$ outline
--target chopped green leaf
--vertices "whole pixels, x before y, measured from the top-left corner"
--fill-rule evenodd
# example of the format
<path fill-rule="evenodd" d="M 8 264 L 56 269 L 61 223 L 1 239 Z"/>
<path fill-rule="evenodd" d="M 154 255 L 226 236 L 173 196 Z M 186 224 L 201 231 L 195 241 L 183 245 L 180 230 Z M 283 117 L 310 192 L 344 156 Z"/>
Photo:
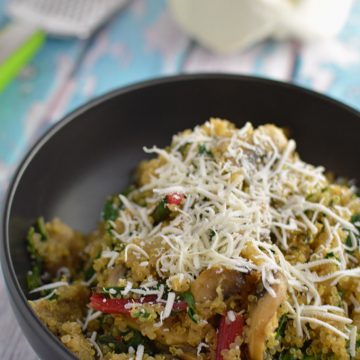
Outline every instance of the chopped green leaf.
<path fill-rule="evenodd" d="M 348 235 L 345 241 L 345 245 L 349 247 L 350 247 L 354 244 L 352 244 L 352 240 L 350 236 L 351 235 Z"/>
<path fill-rule="evenodd" d="M 156 225 L 165 220 L 169 218 L 170 214 L 170 209 L 168 208 L 166 198 L 165 198 L 161 200 L 152 213 L 151 216 L 152 217 L 154 221 L 154 225 Z"/>
<path fill-rule="evenodd" d="M 29 253 L 31 260 L 31 270 L 27 273 L 26 280 L 27 286 L 29 291 L 30 291 L 42 285 L 41 275 L 42 273 L 42 259 L 39 255 L 35 247 L 34 242 L 34 238 L 36 235 L 35 227 L 31 227 L 29 230 L 26 238 L 27 242 L 27 249 Z"/>
<path fill-rule="evenodd" d="M 189 291 L 187 292 L 181 293 L 180 297 L 187 303 L 189 307 L 195 308 L 195 301 L 193 296 L 191 292 Z"/>
<path fill-rule="evenodd" d="M 213 156 L 212 152 L 206 148 L 207 147 L 203 144 L 200 144 L 198 147 L 198 151 L 200 155 L 206 155 Z"/>
<path fill-rule="evenodd" d="M 43 217 L 39 217 L 37 220 L 36 225 L 38 231 L 41 237 L 41 240 L 44 241 L 48 240 L 48 236 L 49 237 L 46 229 L 45 222 Z"/>
<path fill-rule="evenodd" d="M 115 221 L 119 215 L 119 211 L 122 205 L 122 203 L 118 195 L 114 195 L 107 199 L 104 206 L 102 213 L 102 217 L 104 221 Z"/>
<path fill-rule="evenodd" d="M 37 288 L 42 285 L 41 276 L 41 267 L 39 264 L 35 263 L 32 267 L 32 269 L 28 272 L 26 277 L 27 287 L 29 291 L 33 290 L 33 289 Z"/>
<path fill-rule="evenodd" d="M 141 320 L 145 320 L 149 318 L 151 314 L 143 308 L 133 313 L 133 316 Z"/>
<path fill-rule="evenodd" d="M 123 340 L 120 336 L 118 337 L 114 337 L 113 335 L 109 334 L 104 334 L 99 336 L 98 336 L 97 340 L 99 344 L 108 346 L 109 347 L 114 350 L 115 353 L 119 353 L 124 352 L 125 348 L 125 343 L 124 345 Z"/>
<path fill-rule="evenodd" d="M 102 334 L 97 337 L 97 342 L 103 346 L 107 346 L 113 350 L 116 354 L 123 353 L 127 353 L 130 346 L 136 349 L 140 345 L 144 345 L 145 349 L 145 353 L 150 355 L 154 355 L 155 351 L 155 347 L 152 341 L 146 337 L 142 335 L 139 331 L 132 329 L 131 330 L 123 333 L 119 336 L 114 336 L 111 334 Z"/>
<path fill-rule="evenodd" d="M 195 302 L 194 298 L 191 292 L 189 291 L 187 292 L 181 293 L 180 296 L 187 304 L 188 306 L 188 312 L 187 310 L 188 315 L 193 322 L 197 323 L 197 321 L 195 317 L 196 313 Z"/>
<path fill-rule="evenodd" d="M 360 223 L 360 214 L 354 214 L 351 218 L 351 223 L 355 225 L 355 226 L 360 232 L 360 226 L 359 226 L 355 224 Z M 353 245 L 352 240 L 350 236 L 351 235 L 348 235 L 345 241 L 345 245 L 349 247 L 351 247 Z"/>
<path fill-rule="evenodd" d="M 124 289 L 124 287 L 102 287 L 101 289 L 101 293 L 111 298 L 115 298 L 120 296 L 121 298 L 121 291 L 125 290 Z"/>
<path fill-rule="evenodd" d="M 131 345 L 135 350 L 139 345 L 144 345 L 145 349 L 145 352 L 150 355 L 153 355 L 155 350 L 153 342 L 148 338 L 142 335 L 139 331 L 132 329 L 130 333 L 132 334 L 131 338 L 125 342 L 128 349 Z"/>
<path fill-rule="evenodd" d="M 35 248 L 34 243 L 35 230 L 34 227 L 30 227 L 30 228 L 28 231 L 27 238 L 26 236 L 27 244 L 27 249 L 32 260 L 37 260 L 39 257 Z"/>
<path fill-rule="evenodd" d="M 290 353 L 290 350 L 286 351 L 281 352 L 277 358 L 279 360 L 293 360 L 297 359 Z"/>
<path fill-rule="evenodd" d="M 351 223 L 354 224 L 356 224 L 355 225 L 359 230 L 360 228 L 360 226 L 357 226 L 356 223 L 358 223 L 359 222 L 360 224 L 360 214 L 356 214 L 352 216 L 351 219 Z"/>
<path fill-rule="evenodd" d="M 301 353 L 304 354 L 303 360 L 319 360 L 321 359 L 321 355 L 314 354 L 312 355 L 306 354 L 307 350 L 311 345 L 312 341 L 310 340 L 306 340 L 303 345 L 301 349 Z"/>
<path fill-rule="evenodd" d="M 288 318 L 287 314 L 285 314 L 280 317 L 280 318 L 278 327 L 276 331 L 276 338 L 282 338 L 284 335 Z"/>
<path fill-rule="evenodd" d="M 328 259 L 328 258 L 332 258 L 335 257 L 334 253 L 333 252 L 330 252 L 324 257 Z"/>
<path fill-rule="evenodd" d="M 93 276 L 95 273 L 95 271 L 93 267 L 92 266 L 90 267 L 84 271 L 84 279 L 85 281 L 89 281 Z"/>
<path fill-rule="evenodd" d="M 329 252 L 325 257 L 327 259 L 335 258 L 334 259 L 339 261 L 341 260 L 333 253 L 333 252 Z"/>

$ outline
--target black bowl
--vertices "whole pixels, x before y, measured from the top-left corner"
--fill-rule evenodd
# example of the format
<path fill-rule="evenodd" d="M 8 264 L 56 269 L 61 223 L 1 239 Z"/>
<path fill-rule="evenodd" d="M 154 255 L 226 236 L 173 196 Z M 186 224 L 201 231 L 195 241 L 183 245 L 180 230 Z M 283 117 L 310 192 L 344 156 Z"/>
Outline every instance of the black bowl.
<path fill-rule="evenodd" d="M 57 216 L 78 230 L 88 231 L 96 227 L 104 200 L 106 196 L 123 188 L 129 183 L 132 170 L 144 155 L 141 147 L 156 144 L 162 146 L 170 142 L 172 134 L 205 121 L 210 117 L 228 118 L 239 126 L 250 120 L 256 125 L 269 122 L 291 129 L 291 134 L 297 141 L 299 150 L 304 160 L 319 165 L 345 177 L 360 179 L 360 168 L 357 163 L 360 156 L 360 147 L 356 145 L 360 131 L 360 117 L 358 112 L 325 96 L 292 85 L 256 78 L 228 75 L 191 75 L 154 80 L 114 91 L 82 107 L 69 115 L 56 125 L 34 146 L 20 166 L 8 192 L 3 219 L 3 238 L 1 244 L 1 263 L 14 312 L 27 338 L 42 359 L 72 359 L 76 358 L 40 322 L 27 304 L 25 278 L 29 265 L 24 239 L 28 227 L 42 214 L 47 220 Z"/>

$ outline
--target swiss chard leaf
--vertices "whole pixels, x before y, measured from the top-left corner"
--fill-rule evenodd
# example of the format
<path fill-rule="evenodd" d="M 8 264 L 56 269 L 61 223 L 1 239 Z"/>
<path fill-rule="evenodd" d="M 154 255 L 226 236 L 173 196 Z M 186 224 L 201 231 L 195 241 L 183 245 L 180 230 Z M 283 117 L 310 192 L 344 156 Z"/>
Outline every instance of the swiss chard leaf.
<path fill-rule="evenodd" d="M 170 209 L 168 208 L 166 198 L 165 198 L 161 200 L 152 213 L 151 215 L 152 219 L 153 217 L 154 225 L 156 225 L 163 221 L 168 219 L 170 215 Z"/>
<path fill-rule="evenodd" d="M 131 335 L 132 335 L 126 342 L 127 350 L 131 345 L 135 350 L 138 346 L 139 345 L 143 345 L 145 349 L 144 351 L 148 354 L 153 356 L 155 352 L 155 348 L 153 342 L 148 338 L 144 336 L 138 331 L 134 329 L 131 329 Z M 125 337 L 128 338 L 128 336 Z"/>
<path fill-rule="evenodd" d="M 43 217 L 39 217 L 37 220 L 36 225 L 35 225 L 37 230 L 41 237 L 41 240 L 44 241 L 48 240 L 49 237 L 46 229 L 45 222 Z"/>
<path fill-rule="evenodd" d="M 290 350 L 286 351 L 284 351 L 280 353 L 279 354 L 277 358 L 275 359 L 280 360 L 296 360 L 296 359 L 290 352 Z"/>
<path fill-rule="evenodd" d="M 38 228 L 38 224 L 44 222 L 38 220 L 36 224 L 28 230 L 26 239 L 27 243 L 27 249 L 31 259 L 31 270 L 27 273 L 26 280 L 27 286 L 29 291 L 30 291 L 42 285 L 41 274 L 42 274 L 43 262 L 35 247 L 34 240 L 37 235 L 44 241 L 44 236 L 48 234 L 44 232 L 42 233 L 45 235 L 41 235 L 40 232 L 37 232 Z"/>
<path fill-rule="evenodd" d="M 280 318 L 278 327 L 276 331 L 276 338 L 278 339 L 283 337 L 285 333 L 287 321 L 288 321 L 288 316 L 285 314 L 280 317 Z"/>
<path fill-rule="evenodd" d="M 35 263 L 32 267 L 30 271 L 28 272 L 26 277 L 27 287 L 29 291 L 33 290 L 36 288 L 40 287 L 42 284 L 41 276 L 42 268 L 40 264 L 39 263 Z"/>
<path fill-rule="evenodd" d="M 186 302 L 188 306 L 188 310 L 187 311 L 188 315 L 193 322 L 197 323 L 197 319 L 195 317 L 196 313 L 195 302 L 194 298 L 191 292 L 189 291 L 181 294 L 180 295 L 181 298 Z"/>
<path fill-rule="evenodd" d="M 209 150 L 207 148 L 204 144 L 200 144 L 198 147 L 198 151 L 200 155 L 206 155 L 213 156 L 212 152 Z"/>
<path fill-rule="evenodd" d="M 92 266 L 90 267 L 84 271 L 84 279 L 85 281 L 89 281 L 93 276 L 95 273 L 95 271 L 93 267 Z"/>
<path fill-rule="evenodd" d="M 118 337 L 114 337 L 113 335 L 109 334 L 104 334 L 99 336 L 98 335 L 97 341 L 99 344 L 108 346 L 109 347 L 114 350 L 115 353 L 120 353 L 125 351 L 122 350 L 125 350 L 125 345 L 122 338 L 120 336 Z"/>
<path fill-rule="evenodd" d="M 114 195 L 114 196 L 109 197 L 105 203 L 102 213 L 102 219 L 105 221 L 115 221 L 119 215 L 119 211 L 122 206 L 122 203 L 118 195 Z"/>

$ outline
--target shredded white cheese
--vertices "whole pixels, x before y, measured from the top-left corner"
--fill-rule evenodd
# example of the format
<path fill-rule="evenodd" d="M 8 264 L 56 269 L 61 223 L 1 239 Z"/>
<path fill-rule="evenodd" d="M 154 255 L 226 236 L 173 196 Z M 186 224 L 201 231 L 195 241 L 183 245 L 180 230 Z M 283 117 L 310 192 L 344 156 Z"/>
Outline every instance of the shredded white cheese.
<path fill-rule="evenodd" d="M 127 281 L 127 283 L 123 291 L 121 291 L 122 296 L 123 295 L 127 295 L 130 291 L 131 290 L 133 285 L 131 281 Z"/>
<path fill-rule="evenodd" d="M 349 346 L 349 352 L 351 356 L 352 357 L 354 358 L 356 354 L 356 344 L 357 330 L 357 326 L 353 326 L 351 329 L 350 335 Z"/>
<path fill-rule="evenodd" d="M 97 343 L 96 342 L 97 333 L 94 331 L 91 336 L 88 340 L 92 345 L 95 349 L 97 353 L 98 357 L 100 360 L 103 359 L 103 355 L 101 350 Z"/>
<path fill-rule="evenodd" d="M 34 289 L 30 291 L 30 294 L 43 291 L 45 290 L 49 290 L 57 288 L 64 286 L 68 286 L 69 285 L 68 282 L 63 281 L 59 281 L 57 282 L 56 282 L 44 285 Z"/>
<path fill-rule="evenodd" d="M 227 317 L 230 322 L 234 322 L 236 319 L 236 317 L 234 311 L 231 310 L 227 312 Z"/>
<path fill-rule="evenodd" d="M 168 295 L 167 299 L 163 313 L 162 319 L 164 319 L 170 316 L 174 303 L 176 295 L 174 292 L 169 292 Z"/>
<path fill-rule="evenodd" d="M 65 276 L 68 280 L 71 276 L 71 273 L 69 269 L 66 267 L 61 267 L 57 270 L 56 275 L 56 277 L 59 278 L 63 276 Z"/>
<path fill-rule="evenodd" d="M 142 360 L 143 358 L 144 350 L 144 346 L 142 345 L 138 345 L 136 353 L 136 358 L 134 359 L 138 360 Z"/>
<path fill-rule="evenodd" d="M 202 342 L 201 341 L 197 347 L 197 356 L 199 357 L 201 352 L 203 348 L 207 348 L 210 346 L 206 344 L 207 343 Z"/>
<path fill-rule="evenodd" d="M 50 299 L 52 296 L 56 294 L 56 289 L 54 290 L 47 295 L 43 297 L 39 298 L 34 301 L 38 302 L 37 301 Z"/>
<path fill-rule="evenodd" d="M 125 262 L 129 261 L 128 260 L 128 253 L 129 249 L 131 249 L 135 252 L 142 254 L 144 257 L 149 258 L 148 254 L 140 247 L 138 245 L 134 244 L 128 244 L 125 249 Z"/>
<path fill-rule="evenodd" d="M 83 324 L 82 329 L 84 331 L 86 330 L 88 325 L 90 321 L 94 320 L 102 315 L 102 312 L 100 311 L 98 311 L 94 313 L 93 309 L 88 309 L 87 314 L 87 315 Z"/>
<path fill-rule="evenodd" d="M 307 334 L 306 324 L 313 323 L 327 328 L 345 339 L 349 339 L 348 328 L 352 322 L 347 315 L 322 303 L 317 284 L 329 281 L 333 287 L 342 279 L 351 277 L 360 278 L 360 267 L 348 268 L 350 262 L 357 264 L 357 258 L 347 253 L 360 246 L 357 242 L 358 230 L 351 222 L 349 209 L 338 204 L 331 206 L 311 199 L 311 195 L 319 193 L 329 185 L 324 175 L 324 169 L 310 165 L 300 160 L 296 152 L 296 143 L 292 140 L 287 141 L 277 130 L 265 126 L 254 130 L 251 124 L 246 124 L 243 128 L 232 131 L 229 137 L 217 135 L 213 124 L 209 121 L 204 127 L 196 127 L 193 132 L 173 136 L 172 145 L 166 150 L 153 147 L 144 151 L 163 157 L 164 163 L 154 173 L 149 182 L 139 190 L 153 193 L 147 200 L 149 206 L 141 207 L 121 195 L 125 210 L 119 212 L 119 219 L 123 224 L 124 231 L 120 234 L 113 230 L 113 237 L 126 244 L 124 257 L 127 262 L 130 249 L 139 257 L 150 258 L 140 245 L 152 239 L 161 239 L 164 248 L 159 248 L 156 269 L 159 275 L 168 278 L 175 276 L 187 280 L 196 278 L 202 270 L 214 266 L 220 266 L 246 273 L 252 271 L 259 272 L 264 287 L 270 295 L 276 296 L 272 286 L 278 282 L 276 273 L 281 272 L 286 280 L 290 297 L 286 303 L 298 336 Z M 289 240 L 296 234 L 310 234 L 314 236 L 324 231 L 325 242 L 319 253 L 314 254 L 310 261 L 304 264 L 293 264 L 285 258 L 283 251 L 289 249 Z M 185 194 L 184 201 L 176 216 L 163 224 L 151 225 L 151 214 L 164 196 L 174 192 Z M 158 326 L 162 325 L 162 320 L 169 316 L 175 299 L 175 293 L 170 292 Z M 334 264 L 335 270 L 325 275 L 317 275 L 316 267 Z M 244 255 L 250 247 L 254 253 L 253 258 Z M 351 239 L 351 246 L 344 241 L 344 233 Z M 185 158 L 180 150 L 187 145 Z M 147 261 L 141 261 L 142 266 L 147 266 Z M 325 257 L 333 252 L 334 258 Z M 162 297 L 160 285 L 158 299 Z M 141 289 L 131 291 L 141 294 Z M 341 325 L 341 331 L 333 323 Z M 306 299 L 300 304 L 298 298 Z M 234 317 L 228 313 L 229 320 Z M 207 150 L 199 152 L 200 148 Z"/>
<path fill-rule="evenodd" d="M 119 255 L 120 254 L 116 251 L 104 250 L 101 255 L 101 257 L 108 258 L 110 259 L 107 265 L 108 268 L 111 268 L 114 264 Z"/>

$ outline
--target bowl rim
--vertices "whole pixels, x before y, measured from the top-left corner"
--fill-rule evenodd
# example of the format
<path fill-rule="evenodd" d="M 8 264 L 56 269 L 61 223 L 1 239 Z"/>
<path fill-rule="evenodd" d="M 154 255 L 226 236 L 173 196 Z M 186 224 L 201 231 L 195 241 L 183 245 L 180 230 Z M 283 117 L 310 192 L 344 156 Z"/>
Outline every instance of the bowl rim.
<path fill-rule="evenodd" d="M 134 83 L 111 90 L 83 104 L 65 115 L 58 121 L 47 129 L 23 155 L 12 175 L 2 203 L 0 223 L 2 230 L 0 236 L 0 259 L 3 277 L 10 300 L 11 306 L 15 308 L 23 315 L 24 321 L 28 323 L 30 329 L 35 330 L 47 338 L 51 342 L 50 347 L 56 346 L 61 353 L 68 358 L 77 359 L 74 355 L 46 326 L 36 315 L 28 303 L 26 295 L 22 290 L 18 281 L 10 252 L 10 243 L 9 228 L 10 214 L 14 197 L 23 174 L 27 169 L 33 159 L 37 154 L 56 133 L 73 121 L 80 115 L 105 102 L 117 96 L 146 88 L 167 84 L 203 80 L 227 80 L 246 81 L 265 85 L 285 88 L 298 93 L 301 95 L 310 96 L 317 100 L 324 101 L 333 105 L 360 118 L 360 111 L 344 103 L 329 96 L 293 83 L 280 81 L 257 76 L 253 76 L 228 73 L 197 73 L 195 74 L 185 74 L 157 77 Z"/>

